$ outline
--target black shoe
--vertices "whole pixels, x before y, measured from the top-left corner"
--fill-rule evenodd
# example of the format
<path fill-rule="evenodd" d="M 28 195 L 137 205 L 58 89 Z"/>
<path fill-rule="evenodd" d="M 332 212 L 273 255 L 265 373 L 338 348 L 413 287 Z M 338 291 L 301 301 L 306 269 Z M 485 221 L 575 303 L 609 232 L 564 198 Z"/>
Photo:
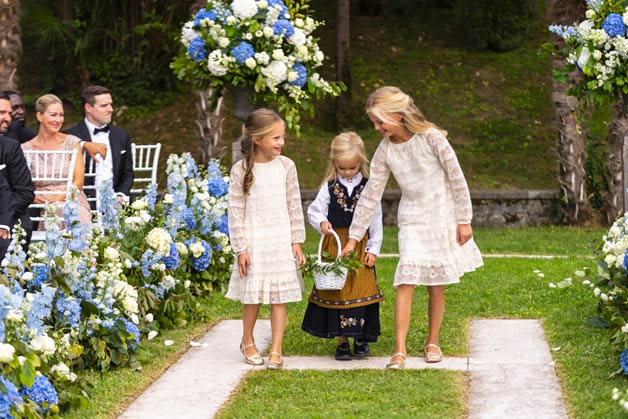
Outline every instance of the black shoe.
<path fill-rule="evenodd" d="M 350 343 L 346 342 L 338 345 L 335 352 L 335 359 L 338 360 L 342 361 L 351 360 L 352 356 L 349 344 Z"/>
<path fill-rule="evenodd" d="M 356 339 L 355 341 L 354 339 L 354 350 L 353 357 L 357 359 L 361 359 L 366 358 L 368 357 L 370 353 L 370 349 L 367 341 L 361 340 Z"/>

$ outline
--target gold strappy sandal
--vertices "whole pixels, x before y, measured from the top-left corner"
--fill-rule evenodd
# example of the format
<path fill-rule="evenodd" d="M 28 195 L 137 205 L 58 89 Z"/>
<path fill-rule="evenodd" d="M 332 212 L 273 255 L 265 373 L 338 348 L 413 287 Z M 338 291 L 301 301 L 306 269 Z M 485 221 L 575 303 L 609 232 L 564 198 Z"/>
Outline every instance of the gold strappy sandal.
<path fill-rule="evenodd" d="M 246 349 L 253 347 L 255 347 L 255 343 L 253 342 L 248 344 L 244 344 L 244 342 L 241 342 L 240 347 L 240 351 L 244 357 L 247 364 L 254 365 L 262 365 L 264 362 L 262 357 L 258 351 L 254 354 L 250 356 L 246 356 Z"/>
<path fill-rule="evenodd" d="M 443 359 L 443 355 L 441 349 L 438 345 L 434 344 L 427 344 L 424 349 L 425 353 L 426 362 L 429 363 L 437 363 L 442 361 Z M 428 352 L 428 348 L 434 348 L 438 351 L 436 352 Z"/>
<path fill-rule="evenodd" d="M 391 361 L 386 365 L 386 369 L 396 370 L 403 369 L 405 368 L 406 358 L 406 354 L 399 352 L 398 352 L 391 357 Z M 394 358 L 402 358 L 402 360 L 393 361 Z"/>

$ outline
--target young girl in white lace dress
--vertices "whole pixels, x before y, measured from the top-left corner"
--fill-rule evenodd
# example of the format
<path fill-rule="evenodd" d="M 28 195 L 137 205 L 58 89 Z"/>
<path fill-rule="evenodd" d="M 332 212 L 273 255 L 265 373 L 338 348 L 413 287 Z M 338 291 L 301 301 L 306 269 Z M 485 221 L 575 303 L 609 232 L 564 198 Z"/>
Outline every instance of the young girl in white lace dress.
<path fill-rule="evenodd" d="M 428 334 L 424 349 L 427 362 L 438 362 L 443 359 L 438 339 L 445 306 L 445 285 L 457 283 L 463 274 L 474 270 L 483 264 L 480 253 L 472 238 L 472 208 L 469 190 L 454 151 L 446 139 L 446 132 L 426 120 L 409 96 L 396 87 L 381 87 L 367 99 L 366 111 L 375 128 L 384 137 L 372 158 L 370 178 L 356 207 L 347 245 L 343 249 L 343 254 L 350 252 L 365 233 L 372 215 L 383 194 L 389 175 L 393 174 L 402 192 L 398 210 L 398 224 L 399 260 L 393 284 L 397 288 L 395 304 L 395 353 L 386 367 L 390 369 L 404 369 L 407 354 L 406 343 L 415 285 L 426 285 L 428 292 Z"/>
<path fill-rule="evenodd" d="M 292 160 L 281 155 L 285 137 L 285 123 L 274 111 L 260 108 L 249 115 L 243 126 L 242 150 L 244 157 L 232 167 L 230 176 L 228 212 L 230 242 L 238 257 L 234 265 L 226 298 L 243 302 L 243 333 L 240 350 L 248 364 L 262 365 L 264 361 L 254 343 L 253 331 L 261 304 L 271 304 L 272 343 L 267 366 L 270 370 L 283 368 L 282 342 L 286 321 L 286 303 L 301 301 L 303 290 L 297 267 L 306 262 L 301 246 L 305 239 L 305 227 L 296 168 Z"/>

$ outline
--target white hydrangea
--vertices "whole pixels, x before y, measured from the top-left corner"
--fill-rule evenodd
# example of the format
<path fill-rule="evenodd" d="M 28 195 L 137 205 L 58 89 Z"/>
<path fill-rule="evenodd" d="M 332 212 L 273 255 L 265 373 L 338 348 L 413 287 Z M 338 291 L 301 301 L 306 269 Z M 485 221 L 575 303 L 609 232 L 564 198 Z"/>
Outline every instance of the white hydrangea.
<path fill-rule="evenodd" d="M 6 343 L 1 343 L 0 346 L 0 362 L 6 363 L 12 361 L 15 352 L 15 348 L 10 344 Z"/>
<path fill-rule="evenodd" d="M 287 68 L 286 64 L 281 61 L 272 61 L 268 66 L 262 69 L 262 73 L 266 78 L 266 82 L 269 87 L 273 87 L 285 81 L 287 77 Z"/>
<path fill-rule="evenodd" d="M 138 298 L 138 294 L 136 289 L 125 281 L 115 280 L 113 290 L 114 295 L 121 301 L 124 309 L 128 313 L 139 313 L 139 308 L 137 300 Z"/>
<path fill-rule="evenodd" d="M 46 355 L 52 355 L 56 352 L 56 348 L 55 341 L 51 338 L 46 335 L 40 335 L 42 336 L 37 336 L 31 340 L 30 345 L 33 350 L 37 352 L 40 352 Z"/>
<path fill-rule="evenodd" d="M 212 75 L 217 76 L 224 76 L 227 72 L 228 68 L 225 64 L 225 58 L 221 51 L 217 49 L 211 52 L 208 57 L 208 68 Z"/>
<path fill-rule="evenodd" d="M 135 200 L 131 205 L 132 208 L 138 210 L 148 208 L 148 203 L 144 198 L 140 198 L 140 199 Z"/>
<path fill-rule="evenodd" d="M 172 242 L 172 238 L 168 232 L 162 228 L 158 227 L 153 229 L 146 235 L 146 243 L 151 247 L 159 252 L 163 255 L 168 255 L 170 252 L 170 245 Z"/>
<path fill-rule="evenodd" d="M 65 363 L 61 362 L 59 362 L 59 363 L 53 366 L 52 365 L 51 371 L 52 373 L 56 373 L 61 377 L 66 379 L 72 382 L 74 382 L 77 378 L 76 374 L 72 373 L 69 368 Z"/>
<path fill-rule="evenodd" d="M 252 17 L 256 15 L 258 11 L 258 7 L 255 0 L 234 0 L 231 5 L 231 8 L 235 16 L 240 19 L 247 19 Z"/>
<path fill-rule="evenodd" d="M 288 37 L 287 36 L 287 41 L 291 44 L 297 46 L 304 45 L 306 42 L 306 34 L 301 29 L 297 28 L 295 28 L 293 34 Z"/>
<path fill-rule="evenodd" d="M 190 44 L 191 40 L 200 35 L 199 34 L 199 33 L 193 29 L 194 22 L 193 21 L 189 21 L 184 24 L 184 25 L 181 32 L 181 42 L 185 45 L 186 49 Z"/>
<path fill-rule="evenodd" d="M 254 59 L 261 65 L 268 65 L 268 64 L 270 61 L 270 56 L 265 52 L 261 52 L 259 53 L 255 53 Z"/>

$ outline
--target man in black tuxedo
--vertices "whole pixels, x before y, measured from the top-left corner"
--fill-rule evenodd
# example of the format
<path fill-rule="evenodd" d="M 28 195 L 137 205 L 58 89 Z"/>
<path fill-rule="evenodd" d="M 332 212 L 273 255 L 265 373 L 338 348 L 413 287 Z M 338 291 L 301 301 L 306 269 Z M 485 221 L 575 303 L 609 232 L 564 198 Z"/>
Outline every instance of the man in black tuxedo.
<path fill-rule="evenodd" d="M 102 166 L 98 168 L 95 182 L 97 187 L 111 178 L 114 191 L 119 197 L 120 201 L 129 197 L 134 178 L 130 136 L 127 131 L 111 124 L 113 110 L 111 93 L 107 88 L 100 86 L 87 86 L 82 93 L 82 100 L 86 119 L 65 132 L 77 136 L 83 141 L 103 144 L 107 148 L 101 154 L 103 159 L 97 164 Z M 87 171 L 92 159 L 88 156 L 85 160 L 85 166 Z M 85 185 L 92 184 L 94 178 L 85 178 Z M 86 192 L 94 197 L 94 190 L 87 190 Z"/>
<path fill-rule="evenodd" d="M 12 108 L 12 118 L 13 120 L 8 129 L 7 136 L 23 143 L 28 141 L 35 137 L 37 133 L 26 126 L 26 109 L 24 101 L 18 92 L 13 90 L 5 90 L 4 93 L 8 95 L 10 99 Z"/>
<path fill-rule="evenodd" d="M 23 153 L 19 143 L 13 139 L 0 134 L 0 174 L 10 189 L 9 198 L 3 199 L 7 195 L 6 190 L 1 196 L 0 206 L 3 208 L 0 212 L 6 214 L 0 218 L 0 260 L 4 257 L 9 241 L 11 227 L 20 220 L 27 235 L 26 242 L 30 241 L 32 230 L 32 223 L 28 214 L 28 206 L 34 201 L 34 189 L 30 173 Z M 7 121 L 6 115 L 8 114 L 10 124 L 11 103 L 8 95 L 0 92 L 0 131 Z"/>

